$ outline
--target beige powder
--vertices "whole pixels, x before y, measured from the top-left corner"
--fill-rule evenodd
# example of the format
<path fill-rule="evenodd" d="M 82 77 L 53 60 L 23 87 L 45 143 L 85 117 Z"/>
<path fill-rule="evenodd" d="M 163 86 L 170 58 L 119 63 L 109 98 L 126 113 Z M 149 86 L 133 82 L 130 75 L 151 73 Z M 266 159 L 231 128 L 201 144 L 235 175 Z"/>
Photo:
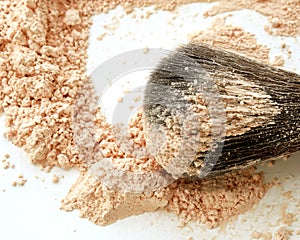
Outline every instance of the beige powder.
<path fill-rule="evenodd" d="M 275 56 L 274 60 L 271 64 L 274 66 L 280 67 L 284 65 L 284 60 L 282 56 Z"/>
<path fill-rule="evenodd" d="M 190 34 L 190 40 L 196 42 L 202 42 L 239 54 L 249 58 L 255 59 L 261 62 L 265 63 L 269 63 L 269 49 L 263 45 L 257 44 L 255 36 L 249 32 L 245 32 L 242 28 L 230 25 L 225 25 L 225 18 L 219 18 L 213 22 L 211 26 L 204 30 L 197 33 Z"/>
<path fill-rule="evenodd" d="M 9 169 L 11 166 L 10 162 L 5 159 L 6 160 L 2 160 L 2 168 L 5 169 Z"/>
<path fill-rule="evenodd" d="M 292 226 L 292 225 L 297 219 L 295 214 L 289 213 L 284 213 L 282 217 L 282 223 L 286 224 L 288 226 Z"/>
<path fill-rule="evenodd" d="M 255 11 L 262 14 L 268 18 L 270 25 L 265 27 L 266 31 L 271 34 L 275 35 L 286 36 L 295 36 L 299 34 L 300 28 L 300 18 L 299 14 L 300 8 L 300 2 L 292 0 L 230 0 L 232 1 L 221 0 L 219 4 L 211 9 L 207 11 L 206 16 L 213 16 L 221 13 L 244 9 L 254 10 Z"/>
<path fill-rule="evenodd" d="M 16 178 L 18 179 L 12 182 L 12 186 L 15 187 L 19 186 L 21 187 L 25 185 L 27 181 L 28 180 L 24 178 L 22 174 L 21 174 Z"/>
<path fill-rule="evenodd" d="M 153 5 L 155 5 L 157 9 L 170 10 L 174 10 L 179 5 L 197 2 L 217 2 L 217 5 L 208 10 L 204 15 L 208 17 L 217 15 L 223 13 L 246 9 L 253 10 L 267 17 L 269 21 L 269 25 L 265 26 L 267 32 L 274 35 L 287 36 L 295 36 L 299 34 L 300 24 L 300 18 L 299 13 L 300 9 L 300 5 L 299 1 L 289 0 L 226 0 L 175 0 L 171 1 L 157 0 L 129 0 L 125 2 L 120 1 L 127 11 L 127 13 L 131 13 L 134 7 L 143 7 Z M 114 8 L 120 2 L 118 1 L 114 1 L 112 2 L 108 0 L 102 7 L 103 11 L 106 12 L 110 9 Z"/>
<path fill-rule="evenodd" d="M 0 1 L 0 10 L 0 113 L 5 111 L 7 128 L 6 137 L 16 145 L 24 149 L 33 163 L 45 167 L 58 166 L 64 168 L 81 167 L 82 174 L 63 201 L 62 208 L 66 210 L 80 209 L 81 215 L 100 225 L 106 225 L 128 216 L 162 208 L 182 216 L 185 222 L 192 221 L 200 221 L 214 228 L 221 221 L 247 210 L 263 196 L 267 188 L 261 174 L 256 174 L 250 169 L 220 177 L 223 188 L 215 188 L 215 180 L 209 181 L 205 180 L 194 183 L 179 181 L 167 188 L 148 195 L 124 194 L 108 190 L 86 172 L 85 162 L 79 158 L 79 153 L 73 138 L 72 114 L 76 95 L 82 84 L 87 82 L 86 69 L 88 31 L 91 23 L 90 17 L 96 13 L 106 12 L 121 3 L 126 9 L 127 13 L 131 13 L 134 7 L 142 7 L 154 4 L 161 9 L 174 10 L 177 5 L 197 1 L 189 0 L 167 1 L 158 0 L 142 1 L 98 1 L 94 0 L 74 2 L 62 1 L 25 0 L 21 1 Z M 253 9 L 269 17 L 272 23 L 272 29 L 266 28 L 271 34 L 288 35 L 296 35 L 299 28 L 299 4 L 295 1 L 241 1 L 220 1 L 219 5 L 207 12 L 207 16 L 244 8 Z M 198 34 L 192 40 L 200 40 L 244 54 L 256 56 L 263 61 L 268 61 L 268 49 L 257 44 L 253 36 L 236 27 L 227 26 L 219 30 L 213 28 L 203 37 Z M 98 120 L 102 130 L 106 131 L 107 135 L 104 139 L 98 139 L 99 143 L 110 143 L 111 146 L 103 145 L 108 154 L 114 155 L 113 149 L 117 146 L 109 135 L 110 127 L 101 120 L 101 116 Z M 149 160 L 152 161 L 151 166 L 155 165 L 155 159 L 145 158 L 138 164 L 134 161 L 124 165 L 124 169 L 133 166 L 132 172 L 137 165 L 149 166 Z M 142 129 L 133 130 L 131 134 L 137 145 L 143 146 Z M 242 184 L 250 187 L 242 189 Z M 219 41 L 213 41 L 212 36 Z"/>
<path fill-rule="evenodd" d="M 118 220 L 129 216 L 163 208 L 167 211 L 172 212 L 182 217 L 182 223 L 184 224 L 190 221 L 198 221 L 204 223 L 211 228 L 218 226 L 220 222 L 228 219 L 233 216 L 248 210 L 263 197 L 269 185 L 265 184 L 261 173 L 255 173 L 254 168 L 249 169 L 208 180 L 202 180 L 191 182 L 180 180 L 168 187 L 149 194 L 137 194 L 125 193 L 107 189 L 97 178 L 97 177 L 89 172 L 81 175 L 70 191 L 66 198 L 62 202 L 62 209 L 69 211 L 74 209 L 78 209 L 83 217 L 87 218 L 99 225 L 108 225 Z M 112 149 L 108 151 L 110 157 L 117 157 L 115 163 L 125 171 L 156 170 L 152 162 L 153 160 L 155 165 L 155 159 L 143 158 L 132 158 L 132 161 L 121 162 L 124 158 Z M 142 116 L 138 113 L 131 121 L 129 132 L 132 134 L 132 129 L 137 129 L 132 136 L 137 136 L 144 130 L 140 127 L 143 120 Z"/>
<path fill-rule="evenodd" d="M 62 210 L 71 211 L 74 209 L 79 209 L 81 217 L 87 218 L 95 223 L 103 226 L 111 224 L 120 219 L 122 219 L 132 215 L 137 215 L 146 212 L 153 212 L 160 208 L 164 207 L 168 204 L 168 200 L 170 196 L 170 192 L 168 189 L 149 194 L 122 194 L 113 190 L 109 190 L 98 181 L 95 177 L 87 173 L 81 175 L 71 189 L 67 197 L 62 202 Z"/>
<path fill-rule="evenodd" d="M 54 183 L 58 183 L 60 179 L 57 175 L 54 174 L 52 177 L 52 182 Z"/>
<path fill-rule="evenodd" d="M 80 82 L 84 78 L 88 32 L 89 17 L 83 17 L 84 24 L 70 28 L 63 23 L 64 13 L 68 7 L 60 2 L 36 1 L 36 4 L 31 4 L 27 1 L 19 1 L 15 4 L 8 1 L 1 1 L 1 18 L 3 28 L 1 32 L 2 48 L 0 59 L 1 65 L 1 87 L 0 100 L 2 108 L 6 114 L 6 124 L 7 128 L 6 137 L 16 145 L 23 148 L 28 154 L 31 161 L 44 167 L 56 165 L 67 168 L 79 163 L 76 148 L 72 138 L 72 128 L 71 123 L 72 107 Z M 63 165 L 59 160 L 64 159 Z"/>
<path fill-rule="evenodd" d="M 280 227 L 282 228 L 279 228 L 276 232 L 274 236 L 274 240 L 288 240 L 290 235 L 292 235 L 292 231 L 291 231 L 284 227 Z"/>
<path fill-rule="evenodd" d="M 173 191 L 173 196 L 165 210 L 173 212 L 183 217 L 183 222 L 195 221 L 199 221 L 207 225 L 212 228 L 217 227 L 221 221 L 229 219 L 230 217 L 244 212 L 252 208 L 252 207 L 257 201 L 263 197 L 268 187 L 264 184 L 262 174 L 254 174 L 254 169 L 252 168 L 235 173 L 229 174 L 208 180 L 203 180 L 191 182 L 181 180 L 169 187 Z"/>
<path fill-rule="evenodd" d="M 270 233 L 254 232 L 253 232 L 251 236 L 253 239 L 266 240 L 272 240 L 272 234 Z"/>

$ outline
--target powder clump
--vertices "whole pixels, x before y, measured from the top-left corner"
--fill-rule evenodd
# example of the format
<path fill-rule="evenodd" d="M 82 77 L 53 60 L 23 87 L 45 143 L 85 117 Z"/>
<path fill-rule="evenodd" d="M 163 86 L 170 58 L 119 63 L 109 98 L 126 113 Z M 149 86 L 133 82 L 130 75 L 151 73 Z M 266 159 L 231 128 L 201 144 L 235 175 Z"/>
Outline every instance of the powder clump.
<path fill-rule="evenodd" d="M 73 26 L 81 23 L 81 19 L 79 15 L 79 11 L 75 9 L 71 9 L 67 10 L 67 11 L 63 20 L 64 23 L 68 25 Z"/>
<path fill-rule="evenodd" d="M 71 211 L 74 209 L 79 209 L 81 217 L 87 218 L 97 224 L 103 226 L 111 224 L 118 220 L 128 217 L 128 216 L 141 214 L 145 212 L 153 212 L 160 208 L 165 207 L 168 203 L 167 196 L 169 195 L 168 190 L 162 190 L 156 193 L 142 194 L 123 194 L 117 191 L 108 189 L 104 186 L 93 176 L 88 173 L 81 175 L 71 189 L 67 197 L 62 202 L 62 210 Z"/>

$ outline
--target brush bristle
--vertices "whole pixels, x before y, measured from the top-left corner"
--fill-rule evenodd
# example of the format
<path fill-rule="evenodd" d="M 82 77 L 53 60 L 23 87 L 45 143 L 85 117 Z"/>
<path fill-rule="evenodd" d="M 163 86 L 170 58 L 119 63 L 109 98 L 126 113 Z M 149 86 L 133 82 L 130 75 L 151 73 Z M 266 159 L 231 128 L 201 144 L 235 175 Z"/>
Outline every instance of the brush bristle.
<path fill-rule="evenodd" d="M 300 102 L 299 98 L 300 88 L 300 77 L 296 74 L 271 67 L 229 52 L 218 49 L 208 45 L 197 43 L 190 44 L 181 46 L 168 56 L 163 59 L 152 73 L 145 90 L 144 110 L 146 123 L 145 129 L 150 142 L 155 135 L 153 126 L 159 126 L 164 129 L 164 133 L 167 137 L 167 141 L 158 145 L 158 161 L 165 167 L 170 168 L 170 161 L 175 159 L 179 162 L 184 155 L 183 167 L 189 162 L 189 167 L 182 171 L 184 177 L 197 177 L 210 176 L 240 169 L 291 153 L 300 149 L 300 143 L 297 131 L 299 124 Z M 188 161 L 187 156 L 193 158 Z"/>

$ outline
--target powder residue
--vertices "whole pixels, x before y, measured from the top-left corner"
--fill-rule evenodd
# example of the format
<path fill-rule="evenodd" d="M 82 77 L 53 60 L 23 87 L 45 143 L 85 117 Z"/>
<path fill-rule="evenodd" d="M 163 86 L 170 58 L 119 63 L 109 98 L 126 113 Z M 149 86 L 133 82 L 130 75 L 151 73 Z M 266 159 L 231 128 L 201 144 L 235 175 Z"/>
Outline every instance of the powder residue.
<path fill-rule="evenodd" d="M 287 226 L 291 226 L 297 219 L 295 214 L 291 213 L 284 213 L 282 217 L 282 223 L 286 224 Z"/>
<path fill-rule="evenodd" d="M 286 227 L 282 227 L 280 228 L 276 231 L 276 232 L 274 236 L 274 240 L 288 240 L 290 235 L 292 234 L 292 231 L 287 229 Z"/>
<path fill-rule="evenodd" d="M 269 33 L 273 35 L 286 36 L 297 36 L 300 32 L 300 18 L 299 13 L 300 9 L 300 5 L 299 1 L 289 0 L 270 0 L 266 1 L 250 0 L 234 0 L 228 1 L 224 0 L 219 2 L 219 4 L 213 7 L 204 14 L 207 16 L 214 16 L 222 13 L 235 11 L 245 9 L 253 10 L 257 12 L 262 14 L 267 17 L 270 23 L 269 25 L 265 26 L 265 30 Z"/>
<path fill-rule="evenodd" d="M 190 3 L 199 2 L 205 2 L 209 3 L 213 2 L 217 2 L 217 4 L 207 11 L 204 15 L 208 17 L 228 12 L 236 11 L 246 9 L 255 11 L 267 17 L 269 21 L 269 24 L 265 26 L 265 30 L 269 33 L 273 35 L 286 36 L 297 36 L 300 32 L 300 18 L 299 14 L 300 10 L 300 5 L 299 1 L 291 0 L 229 0 L 176 0 L 172 1 L 154 0 L 141 1 L 139 0 L 128 1 L 125 5 L 132 5 L 136 7 L 140 7 L 152 5 L 156 5 L 157 8 L 167 10 L 174 10 L 179 5 Z M 117 4 L 118 1 L 113 1 Z M 111 4 L 107 4 L 108 6 Z"/>
<path fill-rule="evenodd" d="M 275 57 L 272 63 L 270 63 L 274 66 L 280 67 L 284 65 L 284 60 L 282 56 L 275 56 Z"/>
<path fill-rule="evenodd" d="M 19 186 L 21 187 L 25 185 L 27 181 L 21 173 L 17 178 L 18 179 L 12 182 L 12 186 L 15 187 Z"/>
<path fill-rule="evenodd" d="M 267 240 L 272 240 L 272 234 L 268 232 L 266 233 L 258 232 L 256 231 L 251 234 L 252 239 Z"/>
<path fill-rule="evenodd" d="M 265 26 L 265 29 L 269 34 L 283 36 L 297 36 L 300 32 L 300 18 L 299 14 L 300 10 L 300 5 L 299 1 L 289 0 L 229 0 L 176 0 L 172 1 L 154 0 L 143 0 L 119 1 L 121 0 L 111 1 L 107 0 L 102 3 L 100 8 L 103 12 L 107 12 L 115 7 L 119 4 L 122 4 L 127 13 L 131 13 L 135 7 L 144 7 L 152 5 L 155 5 L 157 9 L 168 10 L 175 10 L 177 6 L 190 3 L 201 2 L 205 2 L 209 3 L 214 2 L 218 2 L 203 15 L 209 17 L 228 12 L 231 12 L 246 9 L 255 11 L 267 17 L 269 22 L 269 24 Z M 93 9 L 99 9 L 99 4 L 91 3 L 91 0 L 88 4 L 93 5 Z M 98 4 L 98 8 L 94 7 Z"/>
<path fill-rule="evenodd" d="M 52 182 L 55 183 L 55 184 L 59 182 L 60 178 L 55 174 L 52 176 Z"/>
<path fill-rule="evenodd" d="M 224 18 L 219 18 L 213 22 L 211 26 L 204 30 L 190 35 L 190 40 L 194 42 L 201 42 L 209 44 L 213 46 L 219 47 L 246 57 L 256 59 L 264 63 L 269 63 L 269 50 L 266 46 L 257 43 L 255 35 L 245 31 L 240 27 L 230 25 L 226 25 Z"/>
<path fill-rule="evenodd" d="M 7 169 L 11 167 L 11 166 L 10 162 L 5 159 L 3 160 L 2 161 L 2 167 L 3 169 Z"/>
<path fill-rule="evenodd" d="M 239 214 L 248 210 L 263 197 L 269 185 L 264 183 L 262 174 L 256 174 L 253 168 L 230 174 L 210 180 L 202 180 L 195 182 L 188 182 L 184 180 L 180 180 L 167 188 L 168 192 L 167 197 L 163 195 L 163 199 L 169 203 L 163 208 L 167 211 L 173 212 L 181 216 L 184 224 L 190 221 L 199 221 L 211 227 L 216 227 L 223 221 L 235 215 Z M 243 31 L 241 28 L 230 26 L 217 27 L 214 23 L 208 30 L 195 34 L 192 38 L 193 41 L 203 41 L 207 43 L 246 55 L 257 59 L 261 61 L 268 62 L 269 51 L 267 47 L 257 44 L 255 37 L 251 34 Z M 80 202 L 84 203 L 83 199 L 86 193 L 82 192 L 78 192 L 74 195 L 72 190 L 67 197 L 63 204 L 64 208 L 71 206 L 67 199 L 73 198 L 76 202 Z M 86 213 L 82 216 L 88 217 L 93 213 L 85 211 L 85 204 L 81 205 L 72 206 Z M 137 136 L 144 130 L 140 127 L 136 127 L 133 136 Z M 134 124 L 139 125 L 138 120 L 142 121 L 142 118 L 138 118 L 131 127 L 134 127 Z M 131 195 L 123 195 L 124 199 L 128 198 Z M 113 218 L 108 220 L 110 223 L 117 218 Z M 134 214 L 127 211 L 128 216 Z M 113 203 L 111 209 L 116 209 Z M 72 187 L 78 189 L 76 184 Z M 104 201 L 105 197 L 99 196 Z M 161 208 L 160 204 L 155 208 Z M 97 214 L 101 216 L 101 210 Z M 128 162 L 126 167 L 128 171 Z"/>

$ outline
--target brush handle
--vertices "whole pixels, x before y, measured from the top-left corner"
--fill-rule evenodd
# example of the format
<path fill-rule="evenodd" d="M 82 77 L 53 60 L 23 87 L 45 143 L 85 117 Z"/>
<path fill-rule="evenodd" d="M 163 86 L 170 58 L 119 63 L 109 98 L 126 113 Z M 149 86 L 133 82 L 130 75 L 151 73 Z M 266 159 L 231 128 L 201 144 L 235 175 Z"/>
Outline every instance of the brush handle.
<path fill-rule="evenodd" d="M 167 128 L 167 120 L 172 115 L 172 111 L 158 102 L 172 101 L 166 92 L 164 86 L 173 91 L 174 95 L 194 98 L 198 94 L 189 78 L 199 73 L 199 68 L 207 74 L 209 80 L 204 81 L 195 81 L 204 86 L 209 81 L 216 86 L 221 100 L 220 104 L 223 104 L 226 118 L 225 123 L 224 141 L 216 141 L 222 149 L 207 176 L 213 176 L 241 169 L 293 153 L 300 150 L 300 76 L 294 73 L 275 68 L 232 53 L 203 44 L 194 43 L 177 48 L 175 52 L 163 59 L 151 76 L 145 91 L 144 105 L 146 133 L 155 123 Z M 207 161 L 205 157 L 209 151 L 213 155 L 218 153 L 204 147 L 200 148 L 194 146 L 198 153 L 190 167 L 190 170 L 184 173 L 183 177 L 199 177 L 203 165 L 198 163 Z M 188 101 L 188 104 L 200 107 L 207 107 L 207 103 L 199 101 Z M 174 109 L 179 100 L 174 100 Z M 203 142 L 202 146 L 207 146 L 207 142 Z M 207 138 L 211 134 L 208 130 Z"/>

